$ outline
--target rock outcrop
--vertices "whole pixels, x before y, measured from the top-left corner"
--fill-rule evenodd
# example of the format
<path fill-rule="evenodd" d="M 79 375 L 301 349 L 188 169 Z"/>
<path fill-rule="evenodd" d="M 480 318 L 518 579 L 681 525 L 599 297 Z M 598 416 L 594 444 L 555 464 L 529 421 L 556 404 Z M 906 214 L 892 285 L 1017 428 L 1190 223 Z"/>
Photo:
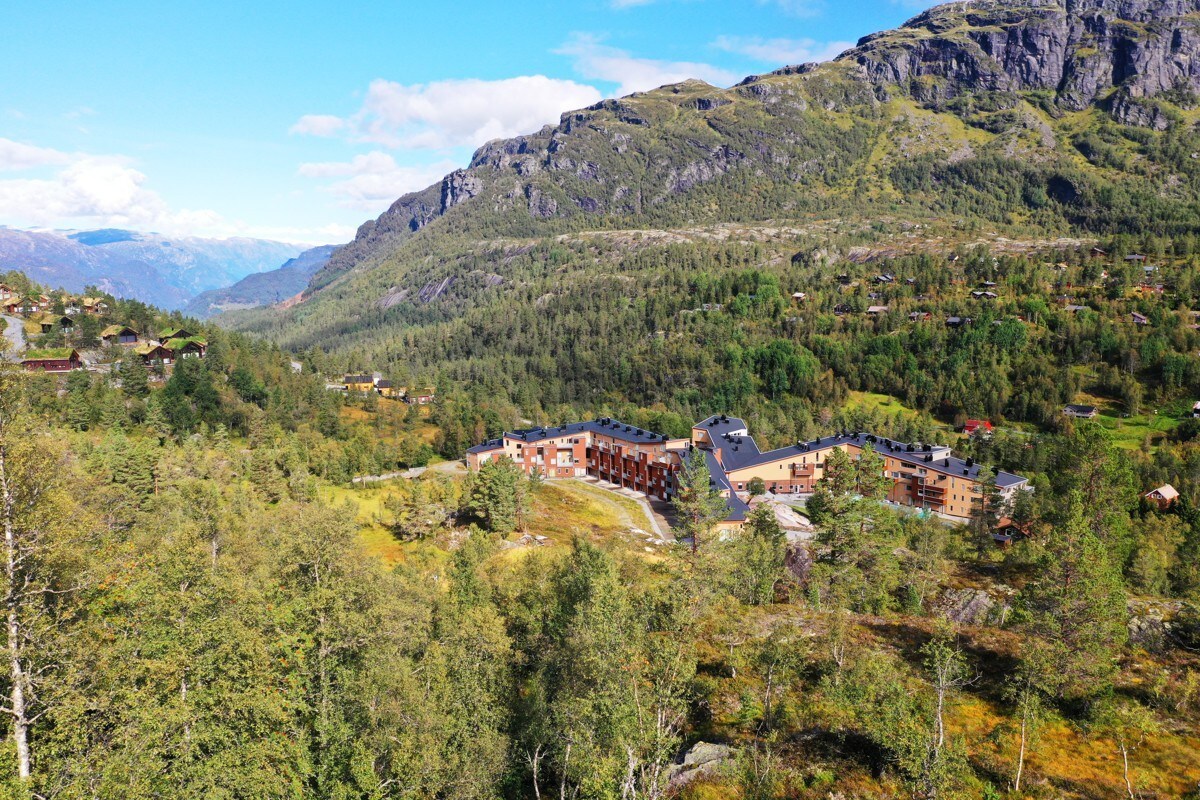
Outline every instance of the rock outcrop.
<path fill-rule="evenodd" d="M 1042 2 L 1013 3 L 1000 0 L 941 5 L 914 18 L 896 31 L 866 37 L 840 60 L 853 62 L 872 83 L 904 85 L 917 100 L 934 105 L 969 92 L 1052 92 L 1055 103 L 1065 111 L 1078 111 L 1095 104 L 1107 104 L 1121 122 L 1161 128 L 1167 123 L 1155 109 L 1136 102 L 1178 89 L 1190 90 L 1200 85 L 1200 20 L 1200 2 L 1193 0 L 1050 0 Z"/>
<path fill-rule="evenodd" d="M 726 745 L 698 742 L 684 754 L 678 763 L 669 768 L 668 777 L 671 788 L 676 790 L 699 778 L 715 776 L 724 764 L 732 758 L 732 749 Z"/>

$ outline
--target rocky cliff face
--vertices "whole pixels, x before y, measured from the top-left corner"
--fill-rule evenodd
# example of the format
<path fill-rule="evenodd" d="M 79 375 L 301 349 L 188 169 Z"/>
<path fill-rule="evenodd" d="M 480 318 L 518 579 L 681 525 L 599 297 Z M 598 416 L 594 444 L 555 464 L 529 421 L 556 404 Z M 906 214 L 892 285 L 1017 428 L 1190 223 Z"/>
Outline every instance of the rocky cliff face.
<path fill-rule="evenodd" d="M 1053 0 L 1037 3 L 1014 3 L 986 0 L 980 2 L 947 4 L 921 14 L 896 31 L 867 37 L 841 59 L 854 62 L 872 83 L 904 85 L 919 101 L 940 103 L 966 93 L 982 91 L 1016 92 L 1031 91 L 1049 92 L 1062 110 L 1079 111 L 1099 102 L 1122 123 L 1165 128 L 1169 117 L 1144 101 L 1174 90 L 1192 94 L 1200 85 L 1200 3 L 1195 0 Z"/>

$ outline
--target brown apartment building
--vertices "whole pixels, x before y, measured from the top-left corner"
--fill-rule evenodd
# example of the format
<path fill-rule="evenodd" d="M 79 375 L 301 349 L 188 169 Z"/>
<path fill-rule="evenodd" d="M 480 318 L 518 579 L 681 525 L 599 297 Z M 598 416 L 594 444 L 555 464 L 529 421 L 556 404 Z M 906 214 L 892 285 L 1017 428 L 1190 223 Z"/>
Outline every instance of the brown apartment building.
<path fill-rule="evenodd" d="M 673 475 L 681 465 L 681 454 L 687 449 L 688 439 L 677 440 L 608 418 L 556 427 L 537 428 L 507 433 L 501 438 L 470 449 L 467 453 L 468 466 L 475 470 L 488 460 L 507 456 L 527 474 L 539 474 L 546 478 L 594 477 L 665 500 L 670 499 L 673 489 Z"/>
<path fill-rule="evenodd" d="M 884 458 L 884 474 L 893 481 L 886 500 L 898 505 L 931 511 L 954 519 L 967 520 L 983 505 L 983 488 L 980 464 L 954 457 L 948 446 L 902 443 L 865 433 L 841 434 L 762 453 L 743 420 L 722 415 L 711 417 L 694 426 L 690 440 L 675 440 L 607 418 L 563 426 L 513 432 L 467 451 L 467 464 L 474 470 L 493 458 L 508 457 L 528 474 L 537 473 L 547 478 L 594 477 L 665 500 L 672 498 L 675 478 L 690 448 L 704 451 L 714 487 L 727 499 L 731 511 L 724 526 L 737 526 L 746 520 L 749 484 L 758 477 L 773 494 L 811 495 L 822 478 L 829 454 L 839 448 L 855 459 L 869 446 Z M 1029 486 L 1027 479 L 1002 471 L 995 476 L 998 489 L 1007 500 Z"/>

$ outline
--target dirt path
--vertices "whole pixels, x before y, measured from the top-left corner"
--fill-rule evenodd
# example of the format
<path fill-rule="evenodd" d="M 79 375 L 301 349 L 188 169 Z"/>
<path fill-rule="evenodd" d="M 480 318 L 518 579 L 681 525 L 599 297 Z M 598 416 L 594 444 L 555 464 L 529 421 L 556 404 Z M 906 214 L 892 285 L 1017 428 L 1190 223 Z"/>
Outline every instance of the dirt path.
<path fill-rule="evenodd" d="M 0 318 L 7 322 L 4 331 L 4 337 L 8 340 L 9 344 L 7 355 L 8 359 L 15 361 L 19 359 L 19 354 L 24 348 L 26 343 L 24 330 L 23 321 L 15 317 L 0 314 Z"/>

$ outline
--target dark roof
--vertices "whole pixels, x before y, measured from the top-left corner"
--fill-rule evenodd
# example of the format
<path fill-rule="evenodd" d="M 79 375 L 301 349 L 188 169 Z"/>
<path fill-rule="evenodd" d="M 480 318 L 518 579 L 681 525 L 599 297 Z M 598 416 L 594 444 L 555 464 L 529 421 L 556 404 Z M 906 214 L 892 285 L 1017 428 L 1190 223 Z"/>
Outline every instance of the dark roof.
<path fill-rule="evenodd" d="M 389 389 L 394 387 L 393 382 L 389 380 L 381 380 L 375 383 L 376 388 L 385 389 Z"/>
<path fill-rule="evenodd" d="M 1028 483 L 1028 479 L 1018 475 L 1001 471 L 996 473 L 996 485 L 1001 489 L 1013 487 Z"/>
<path fill-rule="evenodd" d="M 669 437 L 629 425 L 610 418 L 602 418 L 597 420 L 554 427 L 541 427 L 510 432 L 506 436 L 530 443 L 566 436 L 591 433 L 611 436 L 628 442 L 642 444 L 661 443 L 667 441 Z"/>
<path fill-rule="evenodd" d="M 722 439 L 720 447 L 726 471 L 735 471 L 797 457 L 805 454 L 822 452 L 844 445 L 862 448 L 872 444 L 877 452 L 913 466 L 958 477 L 978 478 L 982 465 L 952 456 L 949 446 L 902 443 L 866 433 L 848 433 L 819 439 L 764 453 L 758 451 L 758 447 L 749 436 L 733 437 L 732 441 Z M 1021 484 L 1025 479 L 1009 473 L 998 473 L 997 483 L 1003 487 Z M 1004 485 L 1000 483 L 999 476 L 1006 476 Z"/>
<path fill-rule="evenodd" d="M 503 439 L 495 439 L 473 447 L 467 450 L 467 454 L 476 454 L 501 449 L 503 448 Z"/>
<path fill-rule="evenodd" d="M 1089 413 L 1097 411 L 1097 407 L 1086 405 L 1068 404 L 1065 408 L 1066 410 L 1081 413 Z"/>
<path fill-rule="evenodd" d="M 724 521 L 731 522 L 742 522 L 746 520 L 750 510 L 748 505 L 738 497 L 734 491 L 725 471 L 717 460 L 714 453 L 708 450 L 704 450 L 704 455 L 710 474 L 711 486 L 719 492 L 727 492 L 726 504 L 729 512 Z"/>
<path fill-rule="evenodd" d="M 696 429 L 705 429 L 714 438 L 730 433 L 748 431 L 748 426 L 742 419 L 725 415 L 714 415 L 693 426 Z"/>
<path fill-rule="evenodd" d="M 372 383 L 375 381 L 372 375 L 346 375 L 344 381 L 347 384 Z"/>

